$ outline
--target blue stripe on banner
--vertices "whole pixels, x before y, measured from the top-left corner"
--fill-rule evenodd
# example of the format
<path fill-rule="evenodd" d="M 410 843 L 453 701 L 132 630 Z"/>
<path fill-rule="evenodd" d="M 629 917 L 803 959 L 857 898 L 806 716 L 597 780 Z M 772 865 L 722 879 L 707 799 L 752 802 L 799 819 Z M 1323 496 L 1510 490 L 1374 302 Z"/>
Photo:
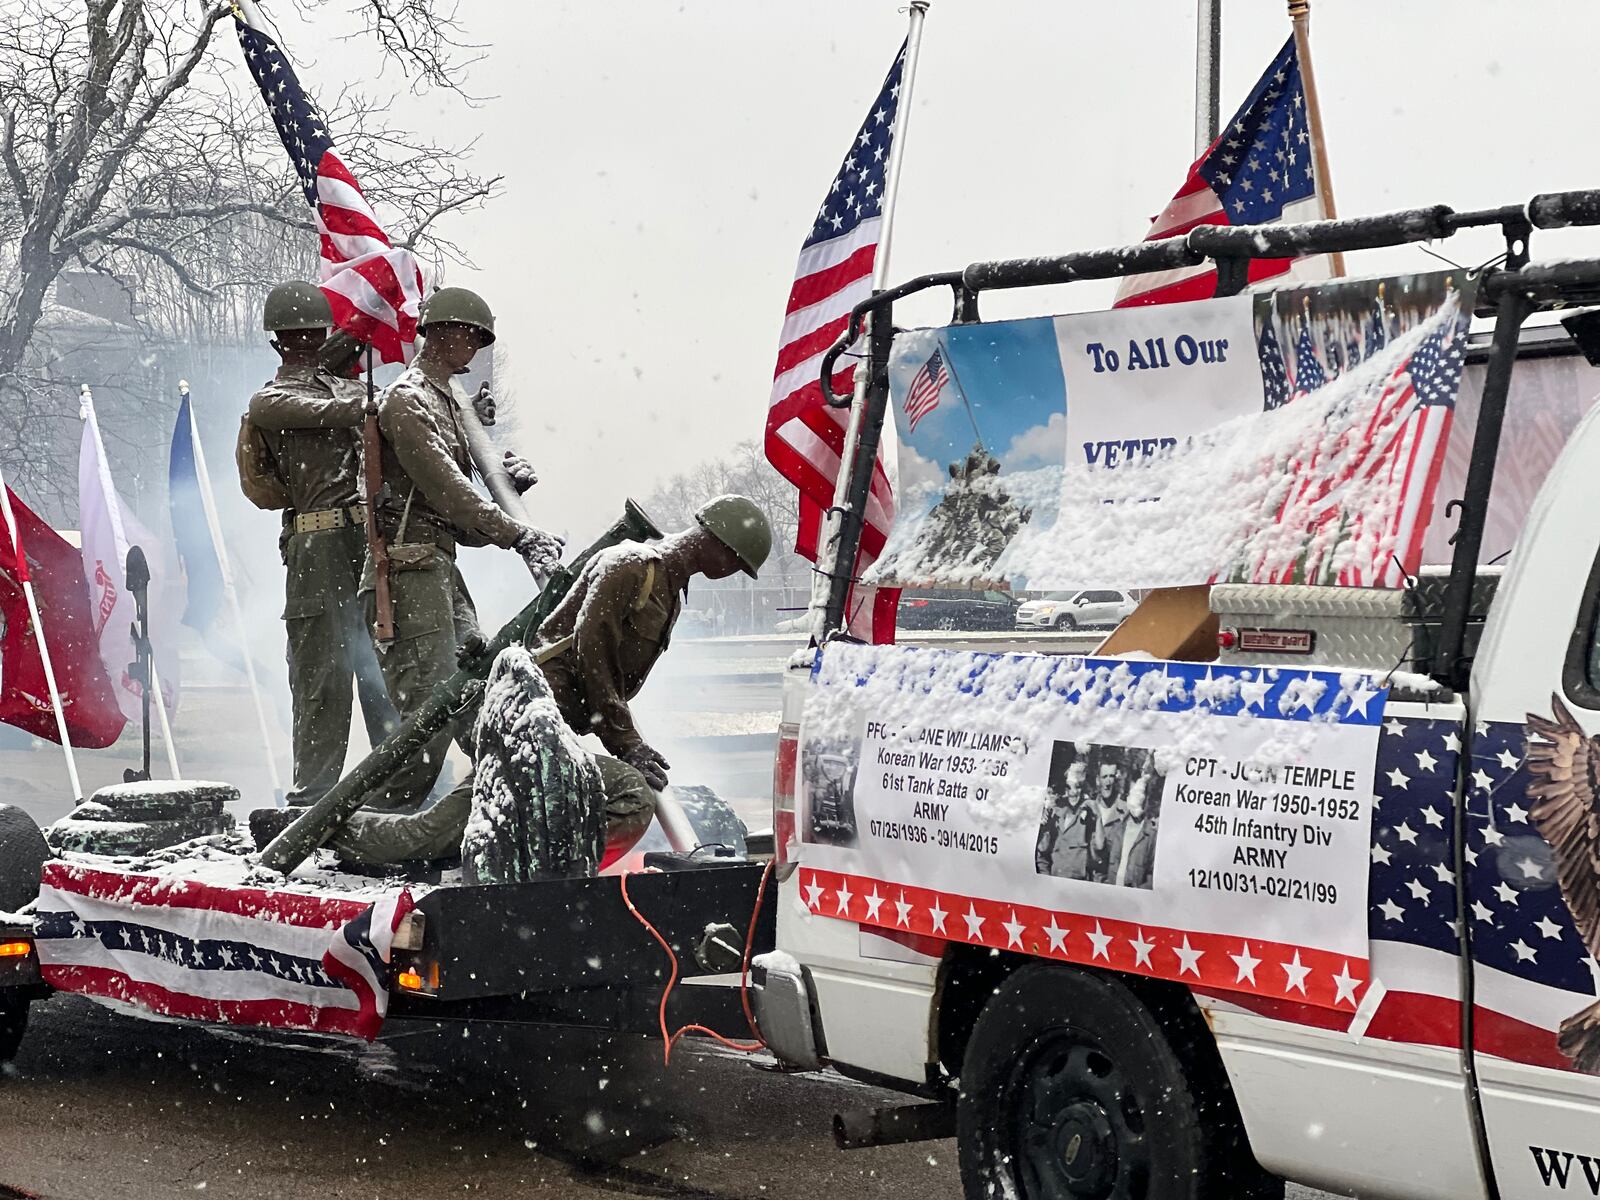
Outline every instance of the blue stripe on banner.
<path fill-rule="evenodd" d="M 908 647 L 841 648 L 847 656 L 867 650 L 854 674 L 854 686 L 863 687 L 880 671 L 892 671 L 897 690 L 912 691 L 938 677 L 940 692 L 949 687 L 951 660 L 964 658 L 971 665 L 954 689 L 958 695 L 982 696 L 986 689 L 1000 688 L 1012 698 L 1033 700 L 1052 692 L 1067 705 L 1133 709 L 1143 712 L 1183 713 L 1196 710 L 1220 716 L 1361 726 L 1381 725 L 1387 688 L 1367 672 L 1342 672 L 1165 661 L 947 651 Z M 823 683 L 843 684 L 845 678 L 823 670 L 825 653 L 843 657 L 830 647 L 817 656 L 812 675 Z M 906 671 L 904 655 L 915 653 L 927 672 Z M 850 658 L 846 657 L 841 669 L 849 671 Z"/>
<path fill-rule="evenodd" d="M 35 936 L 40 940 L 96 939 L 108 950 L 121 955 L 139 954 L 194 971 L 248 972 L 309 986 L 343 990 L 343 985 L 328 976 L 319 960 L 268 950 L 244 941 L 228 939 L 195 939 L 163 928 L 116 920 L 84 921 L 69 911 L 42 911 L 35 915 Z"/>

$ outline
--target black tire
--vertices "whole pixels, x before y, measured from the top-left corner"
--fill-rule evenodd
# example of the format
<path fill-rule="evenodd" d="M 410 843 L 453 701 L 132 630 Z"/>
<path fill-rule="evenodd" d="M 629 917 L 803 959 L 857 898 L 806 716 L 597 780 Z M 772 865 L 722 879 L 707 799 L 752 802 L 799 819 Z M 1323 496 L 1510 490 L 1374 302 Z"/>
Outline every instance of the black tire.
<path fill-rule="evenodd" d="M 9 1062 L 15 1057 L 26 1028 L 30 1000 L 26 997 L 12 992 L 0 991 L 0 1063 Z"/>
<path fill-rule="evenodd" d="M 1213 1194 L 1208 1188 L 1207 1135 L 1194 1089 L 1156 1018 L 1116 976 L 1037 963 L 1020 968 L 1006 979 L 980 1012 L 964 1055 L 958 1106 L 959 1161 L 967 1200 L 1204 1200 Z"/>
<path fill-rule="evenodd" d="M 1077 629 L 1077 622 L 1074 616 L 1070 614 L 1064 614 L 1056 618 L 1054 625 L 1055 630 L 1068 631 L 1073 631 Z"/>
<path fill-rule="evenodd" d="M 15 806 L 0 804 L 0 911 L 18 911 L 38 897 L 43 864 L 51 857 L 51 852 L 39 827 L 25 812 Z"/>

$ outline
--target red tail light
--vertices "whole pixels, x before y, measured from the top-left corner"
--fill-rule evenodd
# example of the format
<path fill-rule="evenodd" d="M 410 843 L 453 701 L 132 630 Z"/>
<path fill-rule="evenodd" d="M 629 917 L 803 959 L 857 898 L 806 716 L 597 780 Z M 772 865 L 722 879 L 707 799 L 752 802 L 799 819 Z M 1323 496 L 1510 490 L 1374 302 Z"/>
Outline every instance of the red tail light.
<path fill-rule="evenodd" d="M 780 881 L 786 879 L 797 866 L 796 792 L 799 734 L 799 725 L 783 722 L 780 726 L 773 770 L 772 789 L 772 809 L 774 840 L 775 873 Z"/>
<path fill-rule="evenodd" d="M 906 607 L 915 608 L 928 607 L 929 601 L 925 599 L 911 599 L 903 602 Z"/>

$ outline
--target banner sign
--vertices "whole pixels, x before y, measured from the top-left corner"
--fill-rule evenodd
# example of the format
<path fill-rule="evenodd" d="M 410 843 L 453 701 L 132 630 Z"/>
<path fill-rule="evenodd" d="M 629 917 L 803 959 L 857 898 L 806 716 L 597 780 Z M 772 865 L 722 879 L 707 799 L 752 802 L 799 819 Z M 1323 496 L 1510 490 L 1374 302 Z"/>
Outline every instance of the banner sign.
<path fill-rule="evenodd" d="M 811 912 L 908 935 L 928 936 L 1352 1011 L 1368 979 L 1367 895 L 1374 773 L 1386 689 L 1364 673 L 1053 656 L 1003 655 L 831 644 L 821 653 L 802 725 L 799 811 L 801 894 Z"/>
<path fill-rule="evenodd" d="M 1449 273 L 1329 283 L 1205 301 L 912 331 L 897 336 L 890 366 L 891 398 L 900 444 L 901 503 L 891 540 L 868 577 L 880 583 L 1006 589 L 1137 588 L 1231 581 L 1401 586 L 1419 564 L 1453 416 L 1474 284 Z"/>

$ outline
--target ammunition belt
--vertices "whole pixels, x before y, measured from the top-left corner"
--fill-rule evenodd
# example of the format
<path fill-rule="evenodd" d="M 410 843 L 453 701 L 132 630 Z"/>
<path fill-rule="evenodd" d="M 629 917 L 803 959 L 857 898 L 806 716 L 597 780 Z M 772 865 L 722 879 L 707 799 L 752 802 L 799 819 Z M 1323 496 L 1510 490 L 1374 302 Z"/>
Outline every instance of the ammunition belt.
<path fill-rule="evenodd" d="M 347 507 L 319 510 L 296 514 L 293 519 L 293 532 L 304 533 L 340 529 L 350 525 L 362 525 L 365 521 L 364 505 L 355 504 Z"/>

